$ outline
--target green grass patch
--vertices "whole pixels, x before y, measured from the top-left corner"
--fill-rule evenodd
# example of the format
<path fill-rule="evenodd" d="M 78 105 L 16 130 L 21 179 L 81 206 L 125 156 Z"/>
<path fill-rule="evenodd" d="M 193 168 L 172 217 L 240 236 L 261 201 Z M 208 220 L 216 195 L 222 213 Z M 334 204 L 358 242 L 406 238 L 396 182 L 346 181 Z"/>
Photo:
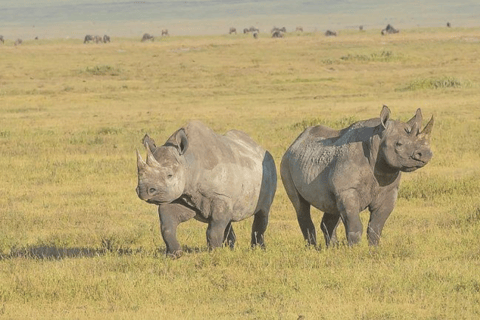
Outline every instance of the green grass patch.
<path fill-rule="evenodd" d="M 468 88 L 472 87 L 472 82 L 468 80 L 464 80 L 453 77 L 443 77 L 439 78 L 430 78 L 416 79 L 407 84 L 406 86 L 396 90 L 399 91 L 412 91 L 419 90 L 442 89 L 452 88 L 459 89 Z"/>

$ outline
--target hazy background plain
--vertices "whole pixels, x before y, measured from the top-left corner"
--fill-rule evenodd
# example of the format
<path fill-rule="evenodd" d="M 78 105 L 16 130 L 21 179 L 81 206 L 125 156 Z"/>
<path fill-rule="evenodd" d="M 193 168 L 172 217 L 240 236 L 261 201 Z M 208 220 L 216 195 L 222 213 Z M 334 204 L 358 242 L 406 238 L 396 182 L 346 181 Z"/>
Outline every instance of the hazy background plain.
<path fill-rule="evenodd" d="M 412 1 L 350 0 L 301 1 L 271 0 L 244 1 L 232 0 L 181 0 L 120 1 L 116 0 L 28 0 L 24 1 L 2 0 L 0 4 L 2 15 L 0 22 L 0 33 L 7 39 L 27 39 L 35 37 L 44 38 L 82 38 L 86 34 L 106 34 L 125 37 L 140 36 L 146 32 L 156 35 L 161 33 L 161 29 L 168 28 L 173 35 L 225 34 L 230 26 L 236 27 L 238 31 L 253 25 L 259 28 L 261 32 L 267 32 L 274 26 L 284 26 L 291 32 L 298 25 L 302 25 L 305 31 L 318 31 L 323 32 L 327 29 L 337 30 L 353 28 L 363 25 L 365 29 L 382 28 L 389 23 L 398 28 L 427 27 L 445 26 L 446 22 L 451 22 L 453 27 L 471 27 L 480 24 L 480 2 L 476 0 L 453 1 L 447 0 Z"/>

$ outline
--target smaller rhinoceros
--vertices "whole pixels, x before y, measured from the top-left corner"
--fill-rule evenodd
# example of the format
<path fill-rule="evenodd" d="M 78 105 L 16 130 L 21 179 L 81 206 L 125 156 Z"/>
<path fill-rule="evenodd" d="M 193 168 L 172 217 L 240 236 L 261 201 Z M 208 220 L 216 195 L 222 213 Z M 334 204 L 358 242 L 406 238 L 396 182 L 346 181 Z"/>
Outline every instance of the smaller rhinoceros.
<path fill-rule="evenodd" d="M 255 216 L 252 228 L 251 245 L 264 246 L 264 233 L 267 226 L 269 213 L 276 189 L 277 178 L 274 160 L 270 153 L 258 145 L 247 135 L 240 131 L 232 130 L 220 136 L 198 121 L 192 121 L 174 133 L 163 146 L 157 147 L 149 136 L 145 135 L 143 142 L 147 150 L 147 157 L 145 162 L 137 151 L 138 183 L 136 191 L 140 199 L 152 204 L 158 205 L 162 236 L 165 242 L 167 255 L 178 256 L 183 252 L 176 238 L 177 225 L 192 218 L 208 224 L 206 236 L 209 248 L 221 247 L 224 243 L 233 248 L 235 241 L 235 235 L 231 223 Z"/>
<path fill-rule="evenodd" d="M 433 117 L 421 132 L 422 118 L 421 109 L 417 110 L 416 115 L 406 123 L 389 119 L 390 109 L 384 105 L 379 118 L 357 122 L 346 128 L 338 131 L 321 125 L 307 128 L 293 143 L 282 158 L 280 173 L 285 189 L 296 211 L 299 224 L 305 240 L 312 245 L 316 245 L 316 232 L 310 214 L 310 205 L 324 212 L 321 227 L 327 246 L 337 243 L 336 228 L 340 220 L 344 222 L 348 244 L 352 245 L 360 241 L 363 229 L 359 213 L 367 208 L 370 210 L 370 220 L 368 225 L 367 234 L 370 245 L 377 245 L 385 223 L 393 209 L 396 201 L 402 172 L 411 172 L 426 165 L 432 157 L 429 140 L 434 121 Z"/>

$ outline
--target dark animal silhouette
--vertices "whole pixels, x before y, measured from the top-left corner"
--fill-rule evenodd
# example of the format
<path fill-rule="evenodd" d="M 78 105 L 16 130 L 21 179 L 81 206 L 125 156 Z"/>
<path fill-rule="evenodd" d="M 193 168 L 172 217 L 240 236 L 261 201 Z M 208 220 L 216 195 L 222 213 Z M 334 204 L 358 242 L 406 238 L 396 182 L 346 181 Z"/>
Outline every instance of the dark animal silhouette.
<path fill-rule="evenodd" d="M 216 133 L 199 121 L 192 121 L 171 135 L 164 145 L 157 147 L 153 139 L 146 135 L 142 141 L 147 150 L 147 158 L 145 162 L 137 151 L 138 185 L 136 191 L 139 198 L 149 203 L 157 205 L 161 226 L 161 232 L 167 248 L 167 254 L 177 256 L 181 255 L 181 248 L 176 238 L 176 229 L 179 224 L 192 218 L 208 224 L 207 233 L 207 244 L 212 249 L 226 244 L 233 248 L 235 241 L 235 234 L 232 227 L 232 223 L 254 216 L 251 235 L 251 245 L 264 247 L 264 233 L 267 227 L 269 213 L 276 189 L 277 179 L 274 160 L 270 153 L 257 144 L 244 132 L 232 130 L 222 135 Z"/>
<path fill-rule="evenodd" d="M 384 28 L 381 32 L 382 35 L 391 34 L 395 34 L 400 32 L 400 30 L 394 28 L 394 27 L 389 24 L 388 24 L 385 29 Z"/>
<path fill-rule="evenodd" d="M 450 21 L 449 23 L 448 21 L 446 25 L 449 29 L 451 26 Z"/>
<path fill-rule="evenodd" d="M 109 36 L 108 35 L 104 35 L 103 38 L 103 42 L 106 43 L 108 42 L 109 44 L 111 41 L 111 40 Z"/>
<path fill-rule="evenodd" d="M 141 41 L 142 42 L 144 42 L 150 40 L 153 42 L 154 40 L 154 36 L 147 33 L 145 33 L 142 38 Z"/>
<path fill-rule="evenodd" d="M 162 29 L 161 36 L 169 36 L 168 29 Z"/>
<path fill-rule="evenodd" d="M 3 35 L 0 35 L 0 40 L 2 43 L 3 44 L 4 43 L 4 39 Z"/>
<path fill-rule="evenodd" d="M 33 39 L 38 40 L 38 36 L 37 36 Z"/>
<path fill-rule="evenodd" d="M 296 27 L 296 32 L 303 32 L 303 27 L 299 26 Z"/>
<path fill-rule="evenodd" d="M 253 32 L 253 36 L 256 40 L 258 37 L 258 32 Z"/>
<path fill-rule="evenodd" d="M 272 38 L 282 38 L 284 37 L 284 33 L 282 31 L 278 30 L 274 31 L 272 34 Z"/>
<path fill-rule="evenodd" d="M 337 36 L 337 33 L 334 31 L 328 30 L 325 32 L 325 36 Z"/>
<path fill-rule="evenodd" d="M 252 25 L 249 29 L 249 32 L 259 32 L 259 29 L 253 26 Z"/>
<path fill-rule="evenodd" d="M 250 32 L 248 28 L 244 28 L 243 31 L 244 35 L 245 34 Z"/>
<path fill-rule="evenodd" d="M 279 31 L 285 33 L 286 33 L 286 28 L 284 27 L 280 28 L 276 27 L 274 27 L 271 29 L 271 33 L 273 33 L 277 31 Z"/>
<path fill-rule="evenodd" d="M 363 25 L 360 25 L 359 28 L 360 31 L 363 31 Z"/>
<path fill-rule="evenodd" d="M 232 27 L 229 29 L 229 34 L 235 33 L 236 35 L 237 33 L 236 28 Z"/>
<path fill-rule="evenodd" d="M 84 40 L 84 44 L 90 42 L 90 41 L 94 41 L 94 37 L 91 35 L 86 35 Z"/>
<path fill-rule="evenodd" d="M 101 43 L 103 42 L 103 38 L 101 36 L 97 35 L 95 37 L 94 35 L 94 40 L 96 44 Z"/>
<path fill-rule="evenodd" d="M 415 116 L 406 123 L 390 119 L 390 109 L 384 105 L 379 117 L 355 123 L 344 129 L 338 131 L 321 125 L 307 128 L 293 143 L 288 149 L 282 159 L 280 172 L 284 186 L 297 214 L 297 218 L 305 240 L 311 245 L 316 245 L 316 231 L 310 215 L 310 205 L 324 212 L 321 226 L 327 246 L 337 243 L 336 230 L 340 220 L 344 223 L 348 244 L 353 245 L 360 241 L 363 229 L 359 214 L 367 208 L 371 211 L 367 232 L 368 239 L 370 246 L 378 244 L 385 222 L 394 208 L 397 197 L 402 172 L 411 172 L 425 166 L 433 156 L 429 143 L 431 132 L 434 123 L 433 116 L 422 131 L 422 117 L 421 110 L 417 109 Z"/>
<path fill-rule="evenodd" d="M 14 44 L 16 46 L 21 45 L 23 43 L 22 39 L 17 39 Z"/>

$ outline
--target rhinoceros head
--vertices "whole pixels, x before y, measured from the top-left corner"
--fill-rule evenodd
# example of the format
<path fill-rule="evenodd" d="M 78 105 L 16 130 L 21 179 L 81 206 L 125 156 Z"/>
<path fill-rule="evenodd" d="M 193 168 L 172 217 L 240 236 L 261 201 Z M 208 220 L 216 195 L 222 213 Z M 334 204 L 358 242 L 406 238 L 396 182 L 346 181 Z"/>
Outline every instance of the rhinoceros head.
<path fill-rule="evenodd" d="M 381 112 L 380 118 L 381 124 L 384 130 L 380 135 L 382 139 L 379 152 L 382 159 L 385 164 L 392 169 L 406 172 L 410 172 L 422 167 L 432 158 L 433 154 L 430 148 L 430 136 L 432 128 L 434 124 L 434 120 L 433 116 L 423 130 L 421 130 L 422 120 L 422 116 L 421 109 L 417 109 L 415 116 L 405 123 L 404 122 L 389 120 L 390 112 L 388 107 L 384 106 Z"/>
<path fill-rule="evenodd" d="M 188 141 L 184 130 L 180 128 L 169 140 L 164 146 L 156 147 L 154 141 L 146 135 L 143 140 L 148 155 L 145 162 L 137 150 L 138 185 L 136 189 L 138 197 L 146 202 L 156 204 L 169 203 L 180 197 L 185 189 L 186 181 L 186 164 L 183 155 L 188 147 Z"/>

